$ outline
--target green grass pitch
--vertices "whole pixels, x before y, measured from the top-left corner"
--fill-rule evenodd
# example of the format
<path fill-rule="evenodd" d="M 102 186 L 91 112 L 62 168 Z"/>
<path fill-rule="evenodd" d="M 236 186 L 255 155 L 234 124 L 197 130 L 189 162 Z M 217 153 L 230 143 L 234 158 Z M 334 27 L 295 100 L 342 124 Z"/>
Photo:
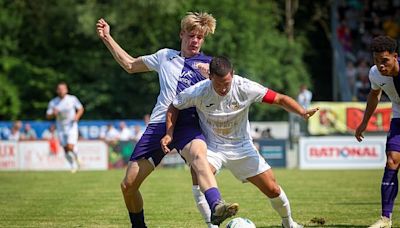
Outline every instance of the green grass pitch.
<path fill-rule="evenodd" d="M 120 181 L 124 174 L 125 170 L 114 170 L 110 171 L 82 172 L 74 174 L 67 172 L 0 172 L 0 227 L 129 227 L 129 221 L 119 186 Z M 328 171 L 314 170 L 304 171 L 300 170 L 274 169 L 277 180 L 284 189 L 290 200 L 294 217 L 298 222 L 314 227 L 365 227 L 372 223 L 380 216 L 380 183 L 383 170 L 360 170 Z M 158 169 L 143 183 L 141 191 L 144 199 L 146 219 L 149 228 L 158 227 L 205 227 L 192 199 L 190 175 L 187 169 L 180 168 L 176 169 Z M 258 227 L 280 227 L 280 219 L 271 207 L 268 200 L 252 184 L 243 184 L 236 180 L 227 170 L 223 170 L 217 177 L 218 183 L 225 200 L 240 203 L 240 208 L 238 216 L 250 218 Z M 395 205 L 393 227 L 399 227 L 400 223 L 399 205 Z M 314 218 L 322 218 L 326 221 L 324 226 L 309 222 Z"/>

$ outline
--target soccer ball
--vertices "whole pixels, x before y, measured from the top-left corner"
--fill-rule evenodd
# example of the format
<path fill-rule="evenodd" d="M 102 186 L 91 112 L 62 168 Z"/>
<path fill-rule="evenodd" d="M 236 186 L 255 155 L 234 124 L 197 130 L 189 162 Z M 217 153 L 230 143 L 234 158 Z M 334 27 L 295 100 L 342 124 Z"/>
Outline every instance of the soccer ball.
<path fill-rule="evenodd" d="M 256 228 L 255 224 L 250 220 L 246 218 L 243 218 L 239 217 L 231 220 L 227 223 L 226 228 Z"/>

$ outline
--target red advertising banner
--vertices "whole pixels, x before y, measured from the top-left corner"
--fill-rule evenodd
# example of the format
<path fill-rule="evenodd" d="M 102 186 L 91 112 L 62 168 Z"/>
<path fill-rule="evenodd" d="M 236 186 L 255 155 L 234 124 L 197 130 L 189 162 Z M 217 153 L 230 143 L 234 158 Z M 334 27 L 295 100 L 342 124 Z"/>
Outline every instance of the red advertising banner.
<path fill-rule="evenodd" d="M 320 107 L 320 109 L 308 122 L 308 130 L 311 135 L 323 135 L 336 134 L 338 133 L 343 134 L 347 133 L 352 134 L 361 122 L 363 117 L 366 104 L 359 102 L 316 102 L 318 103 L 313 103 L 312 108 Z M 379 132 L 388 131 L 390 127 L 390 122 L 392 114 L 391 103 L 386 102 L 384 103 L 380 103 L 369 121 L 366 131 L 369 132 Z"/>

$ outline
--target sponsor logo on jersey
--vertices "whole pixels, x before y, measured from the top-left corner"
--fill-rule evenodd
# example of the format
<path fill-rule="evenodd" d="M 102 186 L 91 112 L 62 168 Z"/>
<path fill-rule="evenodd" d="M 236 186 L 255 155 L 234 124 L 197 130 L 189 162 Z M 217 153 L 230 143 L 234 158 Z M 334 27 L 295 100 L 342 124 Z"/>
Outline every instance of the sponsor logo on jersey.
<path fill-rule="evenodd" d="M 237 101 L 233 101 L 229 106 L 231 109 L 237 111 L 235 110 L 239 110 L 240 107 L 238 102 Z"/>

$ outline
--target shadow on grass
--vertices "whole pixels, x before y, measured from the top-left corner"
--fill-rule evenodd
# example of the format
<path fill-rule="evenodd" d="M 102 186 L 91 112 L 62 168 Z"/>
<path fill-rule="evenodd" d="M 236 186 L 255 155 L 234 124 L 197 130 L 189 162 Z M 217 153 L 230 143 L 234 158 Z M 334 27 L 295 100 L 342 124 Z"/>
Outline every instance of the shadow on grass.
<path fill-rule="evenodd" d="M 356 225 L 339 224 L 329 224 L 327 225 L 306 225 L 303 227 L 313 227 L 318 228 L 316 227 L 331 228 L 342 228 L 340 227 L 347 228 L 364 228 L 368 226 Z M 280 226 L 257 226 L 257 228 L 283 228 Z"/>

